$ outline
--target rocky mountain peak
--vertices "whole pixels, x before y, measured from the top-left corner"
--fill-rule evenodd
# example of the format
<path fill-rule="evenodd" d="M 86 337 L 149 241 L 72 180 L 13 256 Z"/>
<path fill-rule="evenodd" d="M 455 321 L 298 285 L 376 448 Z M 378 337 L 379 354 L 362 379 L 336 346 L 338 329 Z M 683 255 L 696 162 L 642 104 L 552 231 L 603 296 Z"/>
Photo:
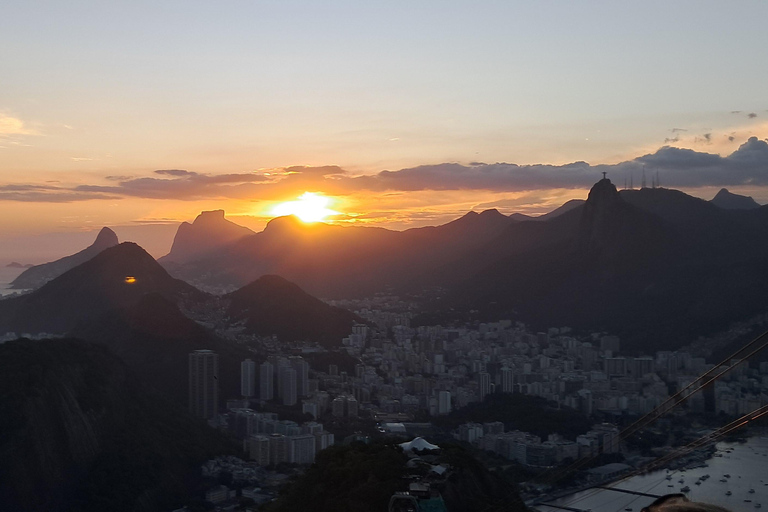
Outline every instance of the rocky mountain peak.
<path fill-rule="evenodd" d="M 114 231 L 107 227 L 103 227 L 98 234 L 92 246 L 93 247 L 101 248 L 103 249 L 111 247 L 119 243 L 118 237 Z"/>
<path fill-rule="evenodd" d="M 739 210 L 760 208 L 760 205 L 752 197 L 731 193 L 727 188 L 722 188 L 710 202 L 714 205 L 724 209 L 739 209 Z"/>

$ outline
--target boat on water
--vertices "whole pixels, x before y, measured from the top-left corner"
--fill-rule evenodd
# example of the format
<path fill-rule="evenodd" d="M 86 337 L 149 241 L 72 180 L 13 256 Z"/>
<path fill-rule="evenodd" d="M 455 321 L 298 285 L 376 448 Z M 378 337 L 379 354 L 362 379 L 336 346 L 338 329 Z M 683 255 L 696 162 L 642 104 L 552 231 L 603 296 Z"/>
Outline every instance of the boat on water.
<path fill-rule="evenodd" d="M 751 489 L 749 489 L 748 493 L 753 494 L 755 493 L 755 491 L 752 487 Z"/>
<path fill-rule="evenodd" d="M 755 508 L 761 508 L 761 504 L 759 503 L 755 503 Z"/>
<path fill-rule="evenodd" d="M 695 485 L 701 485 L 701 481 L 697 481 L 696 480 Z"/>
<path fill-rule="evenodd" d="M 724 474 L 724 476 L 723 474 L 724 478 L 731 478 L 731 475 L 729 474 Z"/>
<path fill-rule="evenodd" d="M 681 488 L 680 491 L 684 493 L 690 492 L 690 490 L 691 490 L 689 486 L 685 486 Z"/>
<path fill-rule="evenodd" d="M 732 494 L 733 493 L 729 490 L 727 491 L 726 491 L 725 495 L 727 496 L 731 496 Z"/>
<path fill-rule="evenodd" d="M 680 484 L 684 483 L 684 479 L 681 478 L 678 482 L 678 483 L 682 483 Z"/>
<path fill-rule="evenodd" d="M 672 480 L 672 476 L 670 475 L 668 475 L 664 478 L 666 478 L 666 480 Z"/>

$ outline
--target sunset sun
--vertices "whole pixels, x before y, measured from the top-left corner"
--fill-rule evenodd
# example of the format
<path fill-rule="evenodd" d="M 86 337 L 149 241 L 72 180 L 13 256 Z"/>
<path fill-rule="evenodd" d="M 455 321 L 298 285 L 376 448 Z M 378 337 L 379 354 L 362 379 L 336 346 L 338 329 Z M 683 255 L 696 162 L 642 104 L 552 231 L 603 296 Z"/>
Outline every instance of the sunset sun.
<path fill-rule="evenodd" d="M 303 221 L 308 223 L 321 221 L 330 216 L 339 215 L 340 212 L 327 208 L 331 199 L 316 193 L 306 192 L 296 200 L 282 203 L 275 206 L 270 212 L 276 216 L 294 215 Z"/>

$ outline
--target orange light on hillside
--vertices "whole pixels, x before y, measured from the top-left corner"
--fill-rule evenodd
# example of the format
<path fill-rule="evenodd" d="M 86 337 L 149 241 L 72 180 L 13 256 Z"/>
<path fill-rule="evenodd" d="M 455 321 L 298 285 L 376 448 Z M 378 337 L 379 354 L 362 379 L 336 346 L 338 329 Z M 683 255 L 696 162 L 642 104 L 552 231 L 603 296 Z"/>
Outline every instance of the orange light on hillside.
<path fill-rule="evenodd" d="M 126 284 L 132 284 L 136 282 L 136 278 L 133 276 L 126 276 L 124 280 Z"/>

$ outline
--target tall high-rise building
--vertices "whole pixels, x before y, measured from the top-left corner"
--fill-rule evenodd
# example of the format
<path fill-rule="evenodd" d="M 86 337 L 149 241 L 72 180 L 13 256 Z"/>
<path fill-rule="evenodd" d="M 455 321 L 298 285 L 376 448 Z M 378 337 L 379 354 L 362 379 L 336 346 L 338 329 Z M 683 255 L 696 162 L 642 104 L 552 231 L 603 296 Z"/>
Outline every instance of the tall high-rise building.
<path fill-rule="evenodd" d="M 241 362 L 241 395 L 244 397 L 253 397 L 255 394 L 256 364 L 252 359 L 247 359 Z"/>
<path fill-rule="evenodd" d="M 291 463 L 302 464 L 310 464 L 314 462 L 316 450 L 316 437 L 312 434 L 307 434 L 303 435 L 296 435 L 288 437 L 291 445 L 290 452 L 292 456 Z"/>
<path fill-rule="evenodd" d="M 489 373 L 485 372 L 481 372 L 478 374 L 479 396 L 481 401 L 489 394 L 491 393 L 491 377 Z"/>
<path fill-rule="evenodd" d="M 197 350 L 189 354 L 189 410 L 196 417 L 208 419 L 215 418 L 218 411 L 218 355 L 210 350 Z"/>
<path fill-rule="evenodd" d="M 438 408 L 437 413 L 442 416 L 451 412 L 451 392 L 443 390 L 438 393 Z"/>
<path fill-rule="evenodd" d="M 279 382 L 279 397 L 284 405 L 291 406 L 297 404 L 297 384 L 296 371 L 290 366 L 284 366 L 279 368 L 279 372 L 278 376 Z"/>
<path fill-rule="evenodd" d="M 308 377 L 309 366 L 308 362 L 299 356 L 294 356 L 290 358 L 291 365 L 296 372 L 296 379 L 297 395 L 304 397 L 309 395 L 309 388 L 308 384 L 309 376 Z"/>
<path fill-rule="evenodd" d="M 266 466 L 270 464 L 270 440 L 269 436 L 261 435 L 252 435 L 248 440 L 249 458 L 255 461 L 258 466 Z"/>
<path fill-rule="evenodd" d="M 353 396 L 347 397 L 346 406 L 346 415 L 350 417 L 357 417 L 358 415 L 359 405 L 357 400 Z"/>
<path fill-rule="evenodd" d="M 512 393 L 513 391 L 514 380 L 513 379 L 513 372 L 511 368 L 507 367 L 503 367 L 500 372 L 501 374 L 501 389 L 503 393 Z"/>
<path fill-rule="evenodd" d="M 259 366 L 259 379 L 260 387 L 259 394 L 260 400 L 272 400 L 274 397 L 274 367 L 271 362 L 266 361 Z"/>
<path fill-rule="evenodd" d="M 338 417 L 343 417 L 345 413 L 346 403 L 346 397 L 342 396 L 337 396 L 331 403 L 331 407 L 333 416 Z"/>

